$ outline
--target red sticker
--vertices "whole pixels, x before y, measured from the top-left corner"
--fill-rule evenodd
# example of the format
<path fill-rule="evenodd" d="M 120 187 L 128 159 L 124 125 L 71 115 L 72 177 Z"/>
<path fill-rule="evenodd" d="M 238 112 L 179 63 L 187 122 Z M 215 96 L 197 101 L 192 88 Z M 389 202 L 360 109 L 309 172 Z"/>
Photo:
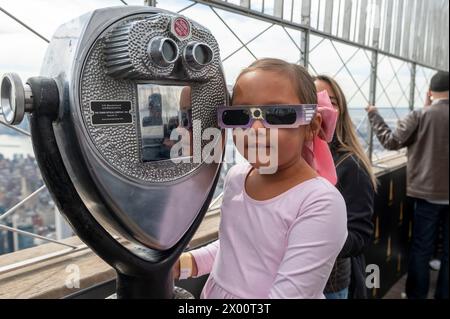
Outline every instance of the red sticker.
<path fill-rule="evenodd" d="M 189 37 L 191 32 L 191 28 L 190 24 L 186 19 L 179 17 L 180 18 L 176 18 L 173 22 L 173 26 L 172 30 L 173 32 L 178 38 L 183 39 Z"/>

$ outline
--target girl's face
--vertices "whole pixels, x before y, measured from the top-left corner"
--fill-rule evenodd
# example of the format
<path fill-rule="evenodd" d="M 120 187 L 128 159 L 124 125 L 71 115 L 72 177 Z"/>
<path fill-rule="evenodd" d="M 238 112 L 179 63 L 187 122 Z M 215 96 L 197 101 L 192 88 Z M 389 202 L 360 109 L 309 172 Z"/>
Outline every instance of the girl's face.
<path fill-rule="evenodd" d="M 240 77 L 235 86 L 232 105 L 243 105 L 302 104 L 295 90 L 289 77 L 285 76 L 277 72 L 257 70 L 246 73 Z M 270 142 L 270 136 L 272 129 L 265 129 L 261 121 L 257 120 L 254 122 L 252 128 L 258 133 L 264 132 L 263 137 L 265 136 L 266 154 L 271 152 L 277 156 L 278 168 L 288 165 L 300 160 L 304 143 L 313 139 L 314 135 L 318 133 L 321 122 L 320 116 L 316 116 L 309 126 L 300 126 L 299 128 L 283 129 L 277 129 L 278 135 L 278 141 L 277 146 Z M 265 142 L 258 139 L 262 136 L 257 135 L 256 140 L 256 145 L 249 145 L 247 138 L 245 140 L 243 149 L 239 149 L 240 153 L 256 168 L 264 167 L 268 166 L 267 157 L 260 153 L 261 148 L 257 146 Z M 253 152 L 257 150 L 256 163 L 249 159 L 249 150 Z M 236 135 L 235 137 L 235 144 L 239 147 L 239 143 L 236 144 Z"/>

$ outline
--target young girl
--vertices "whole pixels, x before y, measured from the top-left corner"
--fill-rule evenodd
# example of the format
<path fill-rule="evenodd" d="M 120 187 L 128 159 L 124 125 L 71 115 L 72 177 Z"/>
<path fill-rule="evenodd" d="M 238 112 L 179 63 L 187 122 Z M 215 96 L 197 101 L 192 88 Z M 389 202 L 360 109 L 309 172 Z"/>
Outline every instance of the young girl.
<path fill-rule="evenodd" d="M 267 129 L 267 136 L 278 124 L 293 127 L 278 129 L 278 144 L 267 146 L 278 150 L 278 165 L 275 174 L 261 174 L 262 161 L 237 165 L 229 171 L 225 180 L 219 232 L 219 240 L 205 247 L 183 254 L 174 269 L 176 279 L 181 268 L 181 279 L 191 276 L 196 277 L 211 273 L 200 297 L 217 299 L 238 298 L 262 299 L 271 298 L 324 298 L 323 291 L 337 256 L 347 237 L 345 201 L 330 181 L 318 175 L 317 171 L 335 183 L 335 173 L 330 152 L 324 139 L 332 139 L 336 118 L 336 114 L 326 94 L 321 94 L 319 103 L 313 80 L 303 67 L 274 59 L 264 59 L 255 62 L 242 72 L 238 78 L 234 89 L 232 103 L 236 112 L 226 119 L 224 114 L 218 121 L 227 126 L 248 128 L 250 122 L 252 129 Z M 318 113 L 312 119 L 305 116 L 302 104 L 318 105 Z M 244 149 L 239 150 L 243 156 L 247 156 L 252 146 L 245 142 Z M 292 116 L 293 109 L 297 110 L 297 121 Z M 257 140 L 257 147 L 264 142 Z M 252 122 L 248 115 L 252 112 Z"/>

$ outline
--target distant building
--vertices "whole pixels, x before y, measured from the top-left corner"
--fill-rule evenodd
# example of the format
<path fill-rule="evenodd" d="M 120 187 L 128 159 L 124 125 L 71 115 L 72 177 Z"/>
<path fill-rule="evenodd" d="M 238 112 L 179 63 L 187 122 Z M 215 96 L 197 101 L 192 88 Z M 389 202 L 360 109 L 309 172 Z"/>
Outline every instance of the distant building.
<path fill-rule="evenodd" d="M 0 230 L 0 255 L 9 253 L 14 251 L 13 234 L 4 230 Z M 3 206 L 0 206 L 0 215 L 2 215 L 6 210 Z M 10 223 L 6 223 L 6 227 L 7 226 L 11 227 L 12 225 Z"/>
<path fill-rule="evenodd" d="M 18 234 L 18 250 L 29 248 L 35 246 L 34 239 L 33 237 L 26 236 Z M 29 225 L 20 225 L 18 228 L 21 230 L 29 232 L 34 233 L 34 228 L 32 224 L 27 224 Z"/>

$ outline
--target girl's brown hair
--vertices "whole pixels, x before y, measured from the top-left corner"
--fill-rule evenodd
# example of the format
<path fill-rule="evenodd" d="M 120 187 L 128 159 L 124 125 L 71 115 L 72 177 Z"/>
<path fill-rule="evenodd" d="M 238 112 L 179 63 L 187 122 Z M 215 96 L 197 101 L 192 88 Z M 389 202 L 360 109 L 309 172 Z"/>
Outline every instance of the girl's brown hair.
<path fill-rule="evenodd" d="M 304 104 L 317 104 L 317 93 L 313 78 L 304 67 L 278 59 L 270 58 L 263 58 L 265 59 L 260 59 L 254 62 L 248 67 L 241 71 L 236 81 L 236 84 L 240 77 L 247 73 L 258 70 L 278 72 L 290 77 L 290 78 L 294 84 L 300 102 Z M 234 99 L 234 92 L 233 97 Z"/>
<path fill-rule="evenodd" d="M 318 75 L 314 79 L 327 83 L 332 89 L 336 96 L 339 112 L 339 116 L 336 127 L 336 136 L 339 143 L 339 147 L 338 151 L 347 153 L 356 156 L 362 164 L 370 178 L 375 191 L 377 188 L 377 180 L 373 172 L 372 166 L 370 161 L 359 141 L 353 123 L 349 114 L 347 102 L 344 94 L 338 83 L 331 77 L 324 75 Z"/>

